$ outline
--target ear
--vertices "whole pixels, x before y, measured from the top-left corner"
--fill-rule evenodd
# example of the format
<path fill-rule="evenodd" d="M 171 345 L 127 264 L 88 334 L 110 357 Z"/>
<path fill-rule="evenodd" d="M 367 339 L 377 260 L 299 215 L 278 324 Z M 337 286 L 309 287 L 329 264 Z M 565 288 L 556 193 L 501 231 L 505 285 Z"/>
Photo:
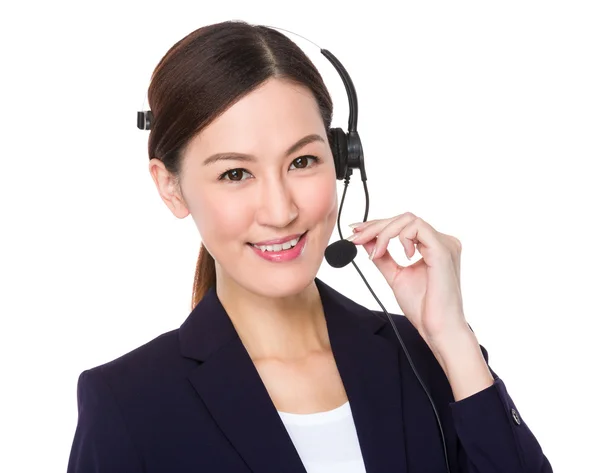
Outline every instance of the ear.
<path fill-rule="evenodd" d="M 175 216 L 181 219 L 186 217 L 190 213 L 181 191 L 179 183 L 175 177 L 167 170 L 162 161 L 157 158 L 151 158 L 149 165 L 149 171 L 160 195 L 162 199 Z"/>

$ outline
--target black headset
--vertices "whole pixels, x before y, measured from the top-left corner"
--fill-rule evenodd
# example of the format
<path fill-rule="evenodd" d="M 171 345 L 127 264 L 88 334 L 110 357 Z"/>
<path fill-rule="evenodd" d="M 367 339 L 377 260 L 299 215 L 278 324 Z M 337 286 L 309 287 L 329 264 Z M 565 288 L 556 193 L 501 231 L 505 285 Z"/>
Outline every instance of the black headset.
<path fill-rule="evenodd" d="M 342 267 L 351 262 L 386 315 L 400 343 L 414 373 L 430 401 L 437 421 L 443 448 L 447 473 L 451 473 L 450 470 L 445 439 L 438 412 L 428 390 L 417 371 L 393 320 L 366 280 L 364 276 L 352 259 L 356 254 L 356 246 L 343 238 L 340 225 L 340 219 L 346 191 L 353 169 L 359 169 L 364 188 L 366 205 L 363 222 L 367 221 L 369 206 L 369 196 L 366 182 L 367 178 L 364 163 L 363 147 L 357 130 L 358 108 L 358 102 L 355 88 L 349 74 L 339 60 L 329 51 L 320 47 L 315 43 L 296 33 L 281 28 L 269 26 L 268 28 L 285 31 L 300 37 L 319 47 L 320 51 L 336 69 L 342 80 L 346 90 L 349 102 L 348 132 L 340 128 L 329 128 L 329 141 L 334 160 L 337 180 L 344 180 L 344 188 L 337 220 L 338 231 L 341 239 L 327 248 L 333 250 L 336 243 L 348 243 L 343 248 L 337 247 L 337 253 L 345 253 L 344 255 L 337 254 L 332 258 L 327 258 L 329 264 L 335 267 Z M 137 127 L 142 130 L 150 130 L 152 125 L 153 116 L 150 110 L 137 111 Z M 353 251 L 353 255 L 348 261 L 348 251 Z"/>

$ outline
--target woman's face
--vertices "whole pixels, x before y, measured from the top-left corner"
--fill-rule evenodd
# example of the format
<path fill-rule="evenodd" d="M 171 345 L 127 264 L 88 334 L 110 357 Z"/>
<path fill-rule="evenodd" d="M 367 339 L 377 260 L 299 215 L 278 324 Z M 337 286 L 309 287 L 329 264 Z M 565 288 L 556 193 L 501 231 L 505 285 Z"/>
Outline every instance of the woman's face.
<path fill-rule="evenodd" d="M 238 101 L 194 138 L 186 149 L 181 171 L 181 191 L 187 208 L 198 228 L 204 245 L 216 261 L 218 277 L 228 279 L 222 283 L 237 285 L 250 292 L 269 297 L 282 297 L 299 293 L 312 282 L 320 266 L 337 218 L 337 198 L 335 168 L 325 129 L 316 101 L 308 89 L 286 81 L 271 79 Z M 270 255 L 250 246 L 255 243 L 305 234 L 297 248 L 271 255 L 270 261 L 259 255 Z M 224 159 L 215 159 L 216 153 Z"/>

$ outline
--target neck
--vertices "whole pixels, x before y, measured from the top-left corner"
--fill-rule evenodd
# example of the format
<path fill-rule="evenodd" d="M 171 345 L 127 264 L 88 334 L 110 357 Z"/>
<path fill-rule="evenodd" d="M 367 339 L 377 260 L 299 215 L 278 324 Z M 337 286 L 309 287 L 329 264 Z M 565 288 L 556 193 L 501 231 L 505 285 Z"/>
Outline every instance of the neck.
<path fill-rule="evenodd" d="M 293 361 L 305 358 L 310 355 L 330 349 L 327 329 L 319 292 L 314 281 L 298 294 L 279 298 L 265 297 L 252 292 L 238 285 L 230 279 L 217 277 L 216 291 L 220 301 L 230 318 L 241 340 L 253 361 L 268 359 L 275 359 L 281 361 Z"/>

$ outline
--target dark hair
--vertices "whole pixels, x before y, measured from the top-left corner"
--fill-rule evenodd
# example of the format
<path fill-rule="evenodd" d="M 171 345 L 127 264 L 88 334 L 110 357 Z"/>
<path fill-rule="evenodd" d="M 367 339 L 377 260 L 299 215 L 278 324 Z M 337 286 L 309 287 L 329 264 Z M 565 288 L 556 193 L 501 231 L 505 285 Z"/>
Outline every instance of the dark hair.
<path fill-rule="evenodd" d="M 162 58 L 154 70 L 148 92 L 148 101 L 154 117 L 148 143 L 149 157 L 160 159 L 178 183 L 180 178 L 181 161 L 188 143 L 196 135 L 235 102 L 258 87 L 269 78 L 281 78 L 304 86 L 311 90 L 316 100 L 326 129 L 329 134 L 333 110 L 331 98 L 320 74 L 312 62 L 294 42 L 278 31 L 262 25 L 251 25 L 243 21 L 226 21 L 199 28 L 175 43 Z M 208 289 L 216 284 L 215 262 L 205 247 L 201 245 L 194 278 L 192 298 L 192 309 L 196 306 Z"/>

